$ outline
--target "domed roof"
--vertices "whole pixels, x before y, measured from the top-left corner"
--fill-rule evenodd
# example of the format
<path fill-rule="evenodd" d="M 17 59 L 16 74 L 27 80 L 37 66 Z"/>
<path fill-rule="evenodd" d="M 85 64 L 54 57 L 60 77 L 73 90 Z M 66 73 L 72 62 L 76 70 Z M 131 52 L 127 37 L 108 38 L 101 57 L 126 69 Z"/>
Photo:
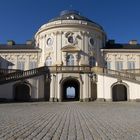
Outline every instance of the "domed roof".
<path fill-rule="evenodd" d="M 51 22 L 59 20 L 81 20 L 93 23 L 97 25 L 102 29 L 102 27 L 98 24 L 83 16 L 81 16 L 79 12 L 75 10 L 63 10 L 65 11 L 61 11 L 59 16 L 54 18 L 48 21 Z"/>

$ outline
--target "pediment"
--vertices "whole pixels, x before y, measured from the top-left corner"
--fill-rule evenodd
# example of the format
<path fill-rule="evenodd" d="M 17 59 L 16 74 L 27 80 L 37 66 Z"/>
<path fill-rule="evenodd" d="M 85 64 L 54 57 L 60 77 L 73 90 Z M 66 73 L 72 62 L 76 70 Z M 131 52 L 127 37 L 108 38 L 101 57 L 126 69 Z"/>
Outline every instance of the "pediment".
<path fill-rule="evenodd" d="M 79 47 L 78 46 L 68 45 L 66 46 L 64 46 L 61 50 L 64 52 L 75 52 L 80 51 Z"/>

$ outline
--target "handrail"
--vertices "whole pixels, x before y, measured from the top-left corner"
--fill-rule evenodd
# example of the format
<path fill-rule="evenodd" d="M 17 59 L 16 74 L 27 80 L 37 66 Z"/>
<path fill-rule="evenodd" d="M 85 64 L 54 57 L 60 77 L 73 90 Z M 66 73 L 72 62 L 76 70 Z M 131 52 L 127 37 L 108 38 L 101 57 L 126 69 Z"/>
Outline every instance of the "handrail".
<path fill-rule="evenodd" d="M 10 73 L 19 72 L 23 70 L 15 69 L 8 69 L 0 68 L 0 75 L 6 74 L 5 75 Z"/>
<path fill-rule="evenodd" d="M 6 75 L 0 75 L 0 84 L 6 83 L 9 82 L 23 79 L 30 78 L 34 76 L 37 76 L 45 74 L 49 74 L 49 70 L 47 66 L 43 66 L 45 67 L 41 67 L 25 71 L 20 71 L 12 73 L 10 73 Z"/>
<path fill-rule="evenodd" d="M 123 71 L 131 73 L 138 75 L 140 75 L 140 69 L 124 69 Z"/>
<path fill-rule="evenodd" d="M 104 68 L 104 74 L 115 76 L 122 78 L 122 77 L 124 78 L 133 79 L 131 80 L 136 80 L 135 74 L 121 71 L 112 70 Z"/>

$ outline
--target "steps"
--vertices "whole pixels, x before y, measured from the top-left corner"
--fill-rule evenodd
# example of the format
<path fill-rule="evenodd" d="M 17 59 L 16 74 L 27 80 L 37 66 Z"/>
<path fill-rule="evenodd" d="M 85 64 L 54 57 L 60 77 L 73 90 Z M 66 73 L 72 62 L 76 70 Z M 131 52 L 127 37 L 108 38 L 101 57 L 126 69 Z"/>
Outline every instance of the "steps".
<path fill-rule="evenodd" d="M 28 79 L 26 78 L 31 78 L 33 77 L 47 74 L 49 77 L 49 70 L 47 66 L 42 66 L 44 67 L 41 67 L 29 70 L 23 71 L 19 70 L 13 71 L 8 72 L 8 70 L 2 71 L 2 68 L 0 71 L 1 72 L 0 77 L 0 85 L 7 83 L 16 81 L 21 80 Z"/>

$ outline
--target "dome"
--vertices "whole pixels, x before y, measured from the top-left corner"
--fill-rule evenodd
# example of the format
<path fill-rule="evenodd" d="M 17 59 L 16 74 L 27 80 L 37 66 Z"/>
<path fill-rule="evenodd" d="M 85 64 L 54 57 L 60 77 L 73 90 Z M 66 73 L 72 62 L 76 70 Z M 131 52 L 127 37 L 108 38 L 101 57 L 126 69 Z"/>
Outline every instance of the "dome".
<path fill-rule="evenodd" d="M 75 10 L 63 10 L 65 11 L 61 11 L 59 16 L 56 17 L 48 21 L 51 22 L 59 20 L 81 20 L 96 24 L 98 26 L 102 29 L 103 29 L 100 25 L 85 17 L 80 15 L 80 12 L 79 12 Z"/>

